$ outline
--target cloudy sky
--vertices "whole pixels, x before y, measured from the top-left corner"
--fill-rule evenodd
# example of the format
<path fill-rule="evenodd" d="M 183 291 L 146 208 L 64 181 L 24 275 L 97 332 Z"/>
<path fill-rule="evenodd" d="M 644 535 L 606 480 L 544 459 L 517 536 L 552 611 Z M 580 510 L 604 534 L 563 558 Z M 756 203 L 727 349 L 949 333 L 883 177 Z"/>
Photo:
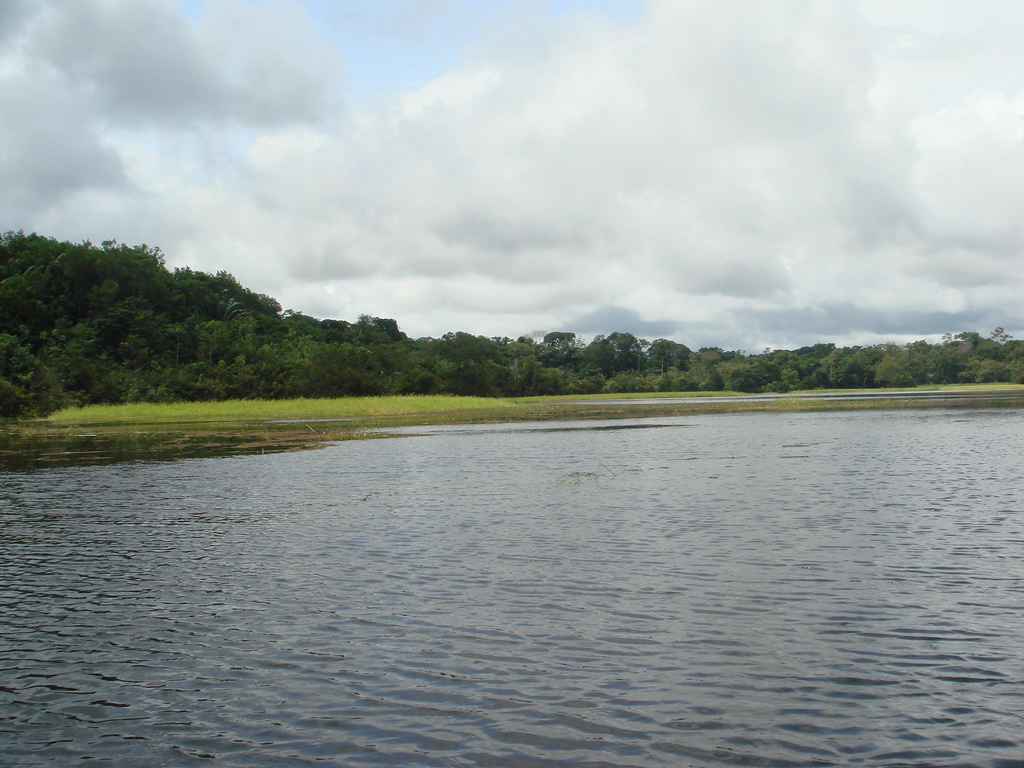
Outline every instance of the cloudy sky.
<path fill-rule="evenodd" d="M 831 340 L 843 344 L 932 339 L 947 331 L 1005 329 L 1024 337 L 1024 4 L 1018 0 L 850 0 L 351 0 L 4 0 L 0 5 L 0 230 L 34 231 L 62 239 L 146 243 L 161 247 L 169 265 L 232 273 L 243 283 L 305 314 L 354 320 L 361 313 L 395 318 L 412 337 L 462 330 L 491 337 L 570 329 L 586 336 L 618 330 L 752 352 Z"/>

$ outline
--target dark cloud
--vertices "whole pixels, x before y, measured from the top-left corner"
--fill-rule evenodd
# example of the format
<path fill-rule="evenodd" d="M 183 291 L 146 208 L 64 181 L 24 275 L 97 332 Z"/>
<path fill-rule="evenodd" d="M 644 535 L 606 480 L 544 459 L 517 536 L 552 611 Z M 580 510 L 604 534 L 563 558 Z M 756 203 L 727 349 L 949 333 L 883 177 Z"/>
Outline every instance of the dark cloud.
<path fill-rule="evenodd" d="M 87 0 L 79 0 L 65 6 L 55 6 L 41 15 L 31 47 L 39 60 L 48 62 L 79 87 L 94 89 L 104 114 L 132 120 L 150 120 L 193 119 L 221 111 L 227 95 L 221 86 L 222 76 L 216 62 L 203 53 L 189 24 L 168 5 L 150 0 L 116 4 Z"/>
<path fill-rule="evenodd" d="M 4 0 L 0 5 L 0 43 L 4 43 L 21 31 L 20 26 L 31 17 L 35 9 L 33 0 Z"/>
<path fill-rule="evenodd" d="M 597 309 L 564 324 L 574 332 L 586 335 L 609 334 L 613 332 L 631 333 L 639 337 L 654 338 L 672 336 L 678 329 L 679 323 L 671 321 L 644 321 L 637 312 L 617 306 L 608 306 Z"/>
<path fill-rule="evenodd" d="M 773 295 L 789 287 L 790 283 L 788 275 L 778 262 L 770 258 L 748 260 L 732 259 L 723 262 L 699 263 L 693 265 L 688 286 L 685 274 L 677 280 L 677 284 L 693 294 L 719 294 L 723 296 L 742 298 L 761 298 Z"/>
<path fill-rule="evenodd" d="M 755 337 L 778 339 L 780 347 L 784 340 L 788 345 L 802 345 L 849 336 L 876 338 L 932 337 L 946 333 L 954 333 L 966 330 L 990 330 L 998 326 L 1010 328 L 1024 326 L 1024 312 L 1019 311 L 1011 313 L 991 308 L 978 308 L 959 311 L 882 310 L 863 307 L 850 303 L 839 303 L 817 307 L 801 307 L 767 310 L 748 310 L 735 313 L 737 323 L 750 329 Z"/>
<path fill-rule="evenodd" d="M 145 196 L 147 184 L 130 183 L 132 157 L 151 171 L 179 160 L 196 175 L 225 178 L 224 169 L 234 172 L 240 162 L 233 155 L 241 133 L 315 123 L 337 111 L 337 88 L 342 76 L 340 53 L 329 50 L 303 22 L 300 5 L 212 5 L 203 24 L 193 25 L 177 12 L 176 3 L 159 0 L 77 0 L 73 2 L 0 2 L 0 36 L 8 38 L 0 58 L 0 212 L 5 227 L 32 228 L 79 193 L 120 191 Z M 139 207 L 124 198 L 121 210 Z M 124 236 L 121 228 L 100 237 Z M 158 181 L 155 187 L 167 189 L 167 181 Z M 159 231 L 160 220 L 150 224 Z"/>
<path fill-rule="evenodd" d="M 4 220 L 1 225 L 22 228 L 35 212 L 58 204 L 69 194 L 89 188 L 127 187 L 127 183 L 119 154 L 92 129 L 89 110 L 78 95 L 67 90 L 59 80 L 41 77 L 31 81 L 26 78 L 10 77 L 0 80 L 0 139 L 0 206 Z"/>
<path fill-rule="evenodd" d="M 440 238 L 448 244 L 463 244 L 506 255 L 511 255 L 535 249 L 577 249 L 585 240 L 577 229 L 566 219 L 559 221 L 553 217 L 549 220 L 517 219 L 497 212 L 493 213 L 478 211 L 461 213 L 451 221 L 438 225 L 435 230 Z"/>
<path fill-rule="evenodd" d="M 53 130 L 40 132 L 5 142 L 10 152 L 0 156 L 0 172 L 5 190 L 0 195 L 9 216 L 16 211 L 28 211 L 59 202 L 64 195 L 88 188 L 123 187 L 126 183 L 120 160 L 115 153 L 84 136 L 77 134 L 68 135 L 55 126 Z"/>
<path fill-rule="evenodd" d="M 873 178 L 851 174 L 837 203 L 837 212 L 848 228 L 851 240 L 859 249 L 870 249 L 889 243 L 918 239 L 922 234 L 923 228 L 913 191 L 909 187 L 909 173 L 898 179 L 884 178 L 887 174 L 880 172 Z"/>
<path fill-rule="evenodd" d="M 54 3 L 38 12 L 27 46 L 37 61 L 48 63 L 81 90 L 95 94 L 96 106 L 107 120 L 125 121 L 130 125 L 158 123 L 161 128 L 207 122 L 265 126 L 290 124 L 324 118 L 330 105 L 331 89 L 341 75 L 340 58 L 332 61 L 320 51 L 310 30 L 305 41 L 289 39 L 286 18 L 277 30 L 269 9 L 261 17 L 259 7 L 248 9 L 248 16 L 220 19 L 220 25 L 202 32 L 178 13 L 172 4 L 155 0 L 107 3 L 100 0 L 77 0 L 73 3 Z M 243 34 L 230 30 L 231 22 L 241 24 Z"/>

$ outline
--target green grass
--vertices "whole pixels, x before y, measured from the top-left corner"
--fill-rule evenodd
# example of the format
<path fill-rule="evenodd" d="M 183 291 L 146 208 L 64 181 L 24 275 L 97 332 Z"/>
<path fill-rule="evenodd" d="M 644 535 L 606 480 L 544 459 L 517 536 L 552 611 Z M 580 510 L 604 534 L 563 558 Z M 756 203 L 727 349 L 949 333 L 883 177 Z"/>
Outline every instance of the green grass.
<path fill-rule="evenodd" d="M 54 425 L 75 424 L 121 424 L 206 423 L 243 421 L 357 419 L 425 415 L 463 414 L 477 412 L 499 413 L 518 409 L 518 405 L 513 400 L 475 397 L 435 396 L 411 396 L 401 396 L 274 400 L 237 400 L 156 404 L 140 403 L 113 405 L 93 405 L 62 410 L 51 415 L 45 420 Z"/>
<path fill-rule="evenodd" d="M 787 394 L 793 395 L 831 393 L 836 394 L 850 393 L 849 394 L 866 392 L 871 393 L 900 392 L 956 391 L 991 390 L 1024 390 L 1024 384 L 1006 383 L 960 383 L 956 384 L 924 384 L 905 387 L 871 388 L 829 389 L 795 390 Z"/>
<path fill-rule="evenodd" d="M 743 394 L 729 391 L 710 392 L 662 392 L 543 396 L 516 399 L 425 395 L 276 400 L 238 400 L 160 404 L 144 403 L 113 405 L 96 405 L 66 409 L 52 414 L 43 421 L 49 426 L 86 425 L 103 425 L 251 423 L 279 420 L 312 421 L 335 419 L 372 420 L 422 419 L 426 421 L 498 421 L 537 418 L 567 418 L 602 414 L 609 408 L 628 408 L 631 400 L 681 398 L 692 401 L 692 408 L 702 409 L 701 400 L 711 397 L 729 397 Z M 833 408 L 874 407 L 878 406 L 827 403 L 817 398 L 800 398 L 802 394 L 871 392 L 877 394 L 911 389 L 921 391 L 1024 390 L 1024 384 L 982 384 L 978 385 L 936 385 L 899 389 L 843 390 L 820 390 L 789 393 L 771 401 L 706 404 L 708 410 L 795 410 Z M 616 401 L 602 409 L 596 401 Z"/>
<path fill-rule="evenodd" d="M 739 396 L 746 394 L 741 392 L 731 391 L 700 391 L 666 392 L 654 391 L 656 392 L 645 392 L 625 393 L 627 392 L 567 395 L 535 396 L 516 398 L 514 402 L 525 403 L 544 403 L 600 401 L 614 400 L 699 398 L 714 397 Z"/>
<path fill-rule="evenodd" d="M 788 398 L 803 395 L 828 393 L 832 394 L 877 393 L 917 391 L 1006 390 L 1024 389 L 1024 384 L 1000 383 L 988 384 L 938 384 L 888 388 L 794 390 L 786 393 L 747 393 L 729 390 L 707 391 L 612 393 L 602 393 L 582 395 L 559 395 L 516 398 L 514 402 L 527 403 L 545 402 L 550 403 L 582 401 L 597 401 L 643 399 L 730 397 L 755 396 L 759 394 L 778 394 Z"/>

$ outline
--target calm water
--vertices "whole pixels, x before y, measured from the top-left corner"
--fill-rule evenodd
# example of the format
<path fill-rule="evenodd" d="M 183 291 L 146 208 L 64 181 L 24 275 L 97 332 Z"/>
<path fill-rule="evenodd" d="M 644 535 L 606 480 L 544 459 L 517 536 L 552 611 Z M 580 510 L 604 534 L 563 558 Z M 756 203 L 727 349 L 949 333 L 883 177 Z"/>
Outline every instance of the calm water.
<path fill-rule="evenodd" d="M 310 452 L 0 473 L 0 765 L 480 766 L 1024 766 L 1024 410 L 941 410 L 890 412 L 710 415 L 675 419 L 439 429 L 397 439 L 353 441 Z"/>

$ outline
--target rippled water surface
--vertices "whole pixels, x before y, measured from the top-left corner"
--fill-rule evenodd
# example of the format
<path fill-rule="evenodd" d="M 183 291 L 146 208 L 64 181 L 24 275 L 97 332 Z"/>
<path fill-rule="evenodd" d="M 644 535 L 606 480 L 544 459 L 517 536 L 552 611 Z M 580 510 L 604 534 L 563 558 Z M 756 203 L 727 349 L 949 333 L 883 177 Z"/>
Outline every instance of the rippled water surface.
<path fill-rule="evenodd" d="M 673 419 L 434 429 L 394 439 L 350 441 L 313 452 L 0 473 L 0 765 L 45 765 L 804 766 L 819 765 L 1024 766 L 1024 410 L 925 411 L 711 415 Z"/>

